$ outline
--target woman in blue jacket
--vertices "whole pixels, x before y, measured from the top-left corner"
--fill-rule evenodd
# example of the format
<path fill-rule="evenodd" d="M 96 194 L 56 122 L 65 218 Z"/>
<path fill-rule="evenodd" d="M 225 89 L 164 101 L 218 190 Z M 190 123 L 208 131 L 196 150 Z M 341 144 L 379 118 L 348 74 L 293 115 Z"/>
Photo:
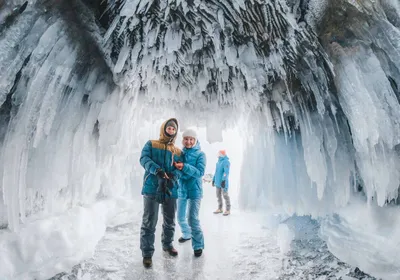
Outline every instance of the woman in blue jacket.
<path fill-rule="evenodd" d="M 202 187 L 202 178 L 204 174 L 206 163 L 206 156 L 201 150 L 196 131 L 190 129 L 183 132 L 183 151 L 184 163 L 175 163 L 176 168 L 182 171 L 182 176 L 180 180 L 180 187 L 178 190 L 178 222 L 182 231 L 182 237 L 178 239 L 180 243 L 182 243 L 192 239 L 192 249 L 193 247 L 195 257 L 200 257 L 204 248 L 204 238 L 199 219 L 199 211 L 203 192 Z M 187 211 L 189 215 L 185 215 Z"/>
<path fill-rule="evenodd" d="M 229 180 L 230 162 L 225 150 L 221 150 L 218 155 L 219 157 L 216 167 L 215 173 L 213 179 L 212 185 L 216 187 L 216 193 L 218 201 L 218 209 L 213 214 L 218 214 L 223 212 L 223 206 L 222 195 L 225 201 L 226 207 L 226 211 L 222 214 L 225 216 L 229 215 L 231 206 L 230 202 L 230 198 L 228 193 L 229 185 Z"/>
<path fill-rule="evenodd" d="M 140 159 L 140 163 L 145 170 L 143 186 L 142 191 L 144 208 L 140 236 L 140 247 L 142 251 L 143 261 L 143 265 L 147 268 L 152 267 L 152 258 L 154 251 L 155 231 L 158 218 L 159 206 L 162 203 L 162 212 L 164 220 L 162 231 L 162 244 L 163 250 L 167 252 L 172 256 L 177 256 L 178 252 L 174 248 L 172 243 L 174 239 L 176 206 L 177 192 L 179 179 L 183 173 L 174 167 L 174 162 L 179 162 L 183 160 L 181 156 L 181 150 L 174 145 L 178 129 L 178 123 L 176 119 L 172 118 L 163 123 L 160 129 L 160 136 L 159 140 L 151 140 L 146 143 L 142 151 Z"/>

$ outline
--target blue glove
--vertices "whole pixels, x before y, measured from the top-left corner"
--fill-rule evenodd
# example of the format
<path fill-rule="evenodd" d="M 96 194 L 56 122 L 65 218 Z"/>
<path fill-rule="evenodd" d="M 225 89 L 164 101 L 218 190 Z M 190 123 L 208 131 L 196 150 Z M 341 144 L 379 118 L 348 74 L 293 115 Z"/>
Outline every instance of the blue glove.
<path fill-rule="evenodd" d="M 221 183 L 221 187 L 224 188 L 225 188 L 225 181 L 222 181 Z"/>

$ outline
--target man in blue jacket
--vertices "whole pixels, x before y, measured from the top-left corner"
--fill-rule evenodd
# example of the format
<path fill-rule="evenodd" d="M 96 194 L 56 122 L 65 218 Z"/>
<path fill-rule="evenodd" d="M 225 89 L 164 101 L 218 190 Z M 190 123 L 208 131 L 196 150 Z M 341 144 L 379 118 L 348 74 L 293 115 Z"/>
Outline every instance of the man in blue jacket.
<path fill-rule="evenodd" d="M 189 129 L 183 133 L 183 145 L 184 163 L 175 163 L 175 165 L 183 174 L 180 180 L 180 187 L 178 191 L 178 222 L 182 231 L 182 236 L 178 241 L 182 243 L 192 239 L 192 249 L 193 247 L 195 257 L 200 257 L 204 248 L 204 238 L 199 219 L 199 211 L 203 192 L 202 187 L 202 178 L 204 174 L 206 163 L 206 156 L 201 150 L 196 131 Z M 185 214 L 188 210 L 188 215 Z"/>
<path fill-rule="evenodd" d="M 222 214 L 225 216 L 229 215 L 231 206 L 230 202 L 230 198 L 228 193 L 229 185 L 229 178 L 230 162 L 225 150 L 221 150 L 218 154 L 219 159 L 216 165 L 215 173 L 213 179 L 212 185 L 216 187 L 216 191 L 218 202 L 218 209 L 213 214 L 218 214 L 223 212 L 223 207 L 222 194 L 225 201 L 226 207 L 226 211 Z"/>
<path fill-rule="evenodd" d="M 176 204 L 177 192 L 179 179 L 183 173 L 174 166 L 174 161 L 181 162 L 181 150 L 174 145 L 178 129 L 178 123 L 176 119 L 172 118 L 163 123 L 160 129 L 160 136 L 159 140 L 151 140 L 146 143 L 142 151 L 140 159 L 140 163 L 145 170 L 142 192 L 144 203 L 144 209 L 140 237 L 140 247 L 142 251 L 143 261 L 143 265 L 147 268 L 152 267 L 152 258 L 154 251 L 155 230 L 158 218 L 159 204 L 162 204 L 163 223 L 162 238 L 161 238 L 163 250 L 167 252 L 172 256 L 177 256 L 178 254 L 172 243 L 174 239 Z"/>

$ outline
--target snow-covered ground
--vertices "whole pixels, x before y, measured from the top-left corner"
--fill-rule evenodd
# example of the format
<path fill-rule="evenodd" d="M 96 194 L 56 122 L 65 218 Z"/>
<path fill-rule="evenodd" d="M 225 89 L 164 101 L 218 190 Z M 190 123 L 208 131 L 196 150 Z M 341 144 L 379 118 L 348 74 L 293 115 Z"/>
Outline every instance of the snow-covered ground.
<path fill-rule="evenodd" d="M 216 215 L 211 212 L 216 208 L 214 189 L 207 183 L 204 187 L 205 192 L 201 212 L 201 221 L 205 236 L 205 246 L 204 255 L 198 259 L 194 257 L 190 243 L 180 244 L 175 241 L 175 246 L 180 255 L 175 259 L 160 251 L 161 217 L 156 233 L 156 251 L 153 257 L 153 269 L 143 269 L 141 253 L 139 246 L 139 237 L 142 211 L 140 203 L 135 204 L 131 213 L 132 222 L 108 228 L 104 237 L 99 243 L 92 258 L 74 267 L 72 272 L 57 274 L 50 280 L 72 280 L 107 279 L 111 280 L 130 279 L 248 279 L 351 279 L 375 279 L 359 273 L 330 254 L 325 243 L 317 236 L 318 224 L 307 217 L 299 217 L 291 218 L 280 224 L 280 217 L 250 212 L 240 212 L 234 204 L 231 216 Z M 180 229 L 177 225 L 175 240 L 180 236 Z"/>

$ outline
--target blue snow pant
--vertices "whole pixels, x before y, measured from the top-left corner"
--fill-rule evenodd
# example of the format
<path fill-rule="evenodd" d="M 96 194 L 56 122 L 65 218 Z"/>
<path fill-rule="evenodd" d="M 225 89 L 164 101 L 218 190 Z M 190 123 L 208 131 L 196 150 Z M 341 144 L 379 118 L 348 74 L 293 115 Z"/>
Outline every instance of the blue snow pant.
<path fill-rule="evenodd" d="M 143 195 L 144 209 L 141 229 L 140 236 L 140 248 L 142 251 L 142 257 L 152 257 L 154 252 L 155 232 L 158 219 L 159 207 L 160 204 L 156 201 L 154 196 Z M 175 227 L 176 199 L 172 198 L 168 198 L 162 205 L 163 222 L 162 229 L 162 233 L 161 240 L 163 249 L 168 249 L 173 247 L 172 243 L 173 243 Z"/>
<path fill-rule="evenodd" d="M 192 246 L 193 250 L 204 249 L 204 238 L 202 230 L 200 225 L 199 214 L 201 199 L 178 199 L 178 222 L 181 228 L 182 232 L 183 238 L 187 239 L 192 238 Z M 187 209 L 188 211 L 188 215 L 186 215 Z"/>

